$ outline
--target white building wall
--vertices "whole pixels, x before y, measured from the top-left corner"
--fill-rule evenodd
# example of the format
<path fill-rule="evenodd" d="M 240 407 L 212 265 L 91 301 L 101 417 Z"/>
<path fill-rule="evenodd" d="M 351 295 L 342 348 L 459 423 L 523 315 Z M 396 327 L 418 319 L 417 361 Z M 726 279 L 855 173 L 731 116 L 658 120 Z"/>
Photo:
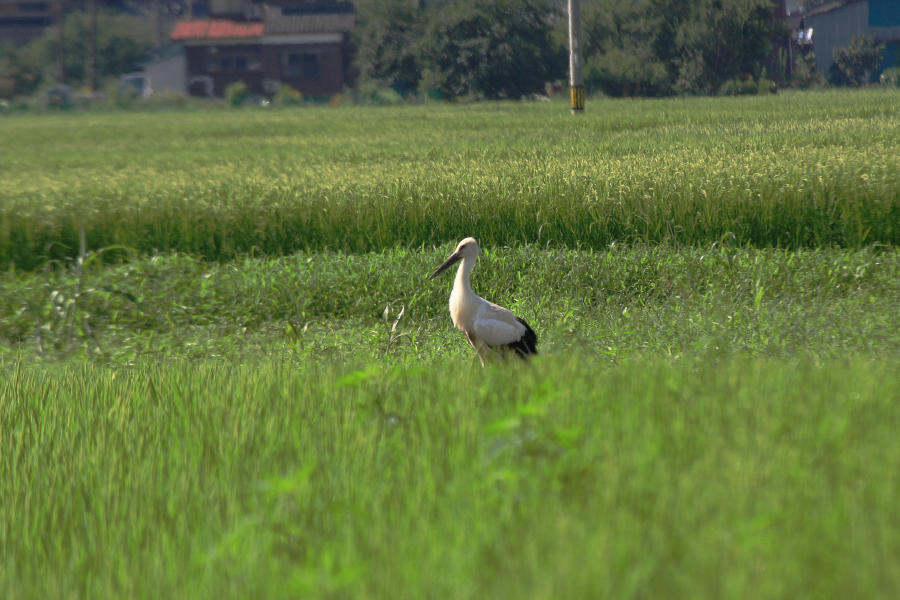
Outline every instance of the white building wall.
<path fill-rule="evenodd" d="M 147 65 L 144 69 L 144 75 L 153 93 L 172 92 L 183 94 L 187 94 L 187 69 L 186 58 L 183 52 L 178 54 Z"/>

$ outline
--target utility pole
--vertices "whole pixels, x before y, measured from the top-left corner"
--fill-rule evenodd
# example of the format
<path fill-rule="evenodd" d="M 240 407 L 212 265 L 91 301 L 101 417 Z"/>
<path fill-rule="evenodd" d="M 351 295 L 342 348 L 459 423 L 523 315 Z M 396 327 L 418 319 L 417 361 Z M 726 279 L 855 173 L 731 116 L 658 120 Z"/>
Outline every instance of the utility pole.
<path fill-rule="evenodd" d="M 580 0 L 568 0 L 568 14 L 569 54 L 570 88 L 571 110 L 573 114 L 583 114 L 585 101 L 581 57 L 581 31 Z"/>
<path fill-rule="evenodd" d="M 97 92 L 97 0 L 87 0 L 88 5 L 89 23 L 89 48 L 87 70 L 88 68 L 88 81 L 92 92 Z"/>

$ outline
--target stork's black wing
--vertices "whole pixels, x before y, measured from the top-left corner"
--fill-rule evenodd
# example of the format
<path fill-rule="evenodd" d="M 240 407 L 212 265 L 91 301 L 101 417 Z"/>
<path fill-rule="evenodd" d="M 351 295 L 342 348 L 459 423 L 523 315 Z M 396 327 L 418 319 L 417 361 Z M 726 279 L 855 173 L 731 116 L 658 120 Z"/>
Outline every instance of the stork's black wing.
<path fill-rule="evenodd" d="M 520 318 L 515 318 L 526 328 L 521 338 L 511 343 L 505 345 L 504 347 L 515 351 L 519 357 L 526 358 L 530 355 L 537 354 L 537 336 L 527 322 Z"/>

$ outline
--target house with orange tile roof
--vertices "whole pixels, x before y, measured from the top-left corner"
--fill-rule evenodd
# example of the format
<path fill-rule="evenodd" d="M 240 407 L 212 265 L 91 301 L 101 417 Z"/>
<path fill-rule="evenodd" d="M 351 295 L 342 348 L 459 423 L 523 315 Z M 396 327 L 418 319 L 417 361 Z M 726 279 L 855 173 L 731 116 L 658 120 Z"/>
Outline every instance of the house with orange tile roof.
<path fill-rule="evenodd" d="M 273 95 L 283 85 L 288 85 L 309 97 L 326 97 L 353 85 L 351 62 L 353 49 L 348 35 L 355 23 L 355 10 L 352 2 L 319 0 L 269 0 L 265 3 L 246 0 L 221 0 L 209 4 L 209 18 L 181 20 L 177 22 L 171 34 L 171 40 L 183 44 L 186 61 L 188 92 L 197 96 L 221 96 L 229 84 L 243 80 L 251 94 Z"/>

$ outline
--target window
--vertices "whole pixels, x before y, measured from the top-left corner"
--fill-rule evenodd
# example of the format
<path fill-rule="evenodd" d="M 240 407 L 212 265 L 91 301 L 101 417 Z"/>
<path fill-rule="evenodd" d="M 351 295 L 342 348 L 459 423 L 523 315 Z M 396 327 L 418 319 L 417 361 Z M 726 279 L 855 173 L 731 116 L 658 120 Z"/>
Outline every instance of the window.
<path fill-rule="evenodd" d="M 320 75 L 320 71 L 318 55 L 314 53 L 294 53 L 286 55 L 285 74 L 286 78 L 303 79 L 317 79 Z"/>
<path fill-rule="evenodd" d="M 207 64 L 207 72 L 241 72 L 258 70 L 262 67 L 260 61 L 256 59 L 249 59 L 246 57 L 218 57 L 209 60 Z"/>

